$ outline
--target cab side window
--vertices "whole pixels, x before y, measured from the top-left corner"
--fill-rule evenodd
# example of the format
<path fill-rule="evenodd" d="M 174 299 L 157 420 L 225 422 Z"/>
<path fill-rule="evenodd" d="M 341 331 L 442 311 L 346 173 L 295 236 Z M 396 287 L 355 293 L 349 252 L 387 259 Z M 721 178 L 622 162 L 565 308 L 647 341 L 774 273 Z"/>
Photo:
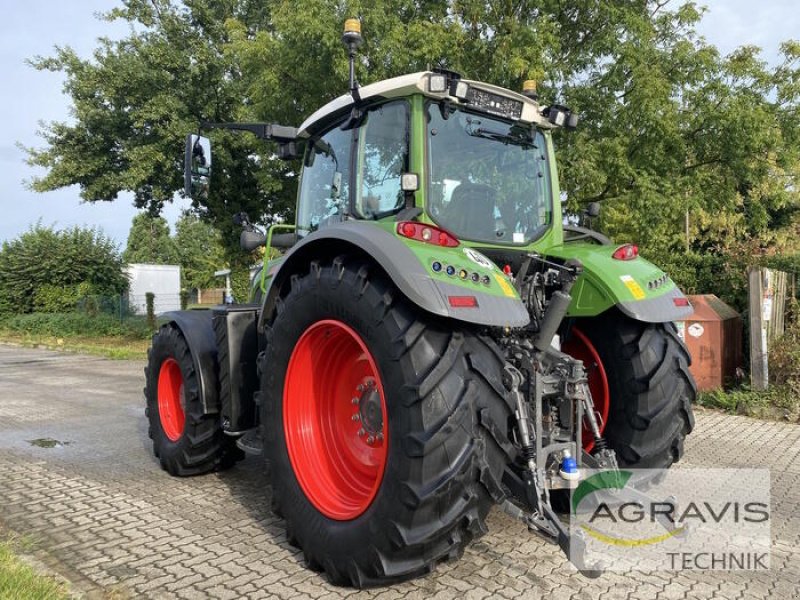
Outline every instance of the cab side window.
<path fill-rule="evenodd" d="M 351 150 L 353 133 L 351 130 L 344 131 L 337 125 L 319 138 L 313 138 L 308 142 L 300 186 L 300 196 L 297 226 L 299 235 L 305 235 L 317 229 L 328 221 L 345 212 L 349 203 Z"/>
<path fill-rule="evenodd" d="M 408 142 L 409 122 L 407 101 L 396 101 L 384 104 L 370 110 L 359 132 L 359 147 L 355 207 L 356 216 L 363 218 L 382 218 L 402 208 L 404 204 L 404 195 L 401 188 L 401 176 L 408 168 Z"/>

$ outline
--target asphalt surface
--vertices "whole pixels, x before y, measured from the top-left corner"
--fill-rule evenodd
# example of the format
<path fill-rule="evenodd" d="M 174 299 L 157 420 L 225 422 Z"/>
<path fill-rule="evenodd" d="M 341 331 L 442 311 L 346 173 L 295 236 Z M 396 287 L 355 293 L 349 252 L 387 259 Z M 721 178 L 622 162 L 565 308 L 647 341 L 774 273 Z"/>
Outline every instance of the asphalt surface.
<path fill-rule="evenodd" d="M 0 345 L 0 526 L 29 538 L 39 559 L 71 580 L 77 593 L 86 597 L 147 598 L 430 598 L 677 599 L 800 598 L 800 426 L 698 411 L 696 431 L 688 438 L 682 467 L 770 467 L 772 478 L 772 570 L 751 572 L 688 571 L 627 574 L 607 573 L 592 581 L 574 572 L 557 549 L 497 510 L 489 518 L 490 532 L 468 548 L 462 559 L 442 566 L 430 576 L 400 585 L 363 591 L 331 586 L 325 577 L 306 568 L 301 553 L 286 542 L 282 521 L 269 512 L 270 489 L 257 458 L 249 458 L 228 472 L 187 479 L 174 479 L 161 470 L 152 455 L 143 410 L 143 362 L 111 361 L 94 357 Z"/>

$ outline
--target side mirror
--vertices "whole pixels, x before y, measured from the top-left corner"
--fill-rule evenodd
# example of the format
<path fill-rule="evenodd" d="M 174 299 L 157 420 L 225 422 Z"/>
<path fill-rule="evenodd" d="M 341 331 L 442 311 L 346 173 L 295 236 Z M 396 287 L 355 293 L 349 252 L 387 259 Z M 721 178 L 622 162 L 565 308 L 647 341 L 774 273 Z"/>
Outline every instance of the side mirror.
<path fill-rule="evenodd" d="M 585 213 L 587 217 L 593 218 L 597 217 L 600 213 L 601 207 L 599 202 L 590 202 L 585 209 Z"/>
<path fill-rule="evenodd" d="M 266 235 L 263 233 L 256 230 L 243 230 L 240 235 L 240 247 L 247 252 L 251 252 L 261 246 L 266 245 Z"/>
<path fill-rule="evenodd" d="M 211 173 L 211 144 L 209 139 L 195 134 L 189 134 L 186 139 L 184 170 L 184 191 L 186 196 L 193 199 L 204 200 L 208 198 Z"/>

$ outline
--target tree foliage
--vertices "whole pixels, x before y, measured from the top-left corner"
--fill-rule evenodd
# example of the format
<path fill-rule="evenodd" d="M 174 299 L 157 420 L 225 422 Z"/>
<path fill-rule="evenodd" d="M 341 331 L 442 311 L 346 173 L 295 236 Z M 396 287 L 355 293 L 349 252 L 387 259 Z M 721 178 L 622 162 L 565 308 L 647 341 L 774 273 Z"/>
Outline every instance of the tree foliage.
<path fill-rule="evenodd" d="M 123 264 L 116 246 L 111 240 L 98 230 L 75 227 L 70 229 L 58 230 L 38 224 L 17 238 L 4 243 L 0 252 L 0 313 L 28 313 L 35 309 L 53 311 L 73 309 L 75 303 L 81 296 L 118 294 L 127 288 L 128 283 L 122 272 Z"/>
<path fill-rule="evenodd" d="M 179 260 L 174 241 L 170 236 L 170 230 L 169 225 L 163 217 L 153 216 L 146 212 L 134 216 L 127 240 L 127 245 L 122 257 L 126 263 L 165 264 L 174 264 Z"/>
<path fill-rule="evenodd" d="M 744 47 L 725 57 L 693 32 L 702 12 L 692 3 L 671 3 L 667 0 L 486 2 L 474 0 L 305 0 L 301 7 L 288 0 L 128 0 L 105 17 L 131 22 L 131 35 L 119 41 L 101 40 L 92 59 L 82 59 L 68 48 L 57 48 L 53 57 L 33 60 L 35 68 L 64 72 L 75 111 L 75 123 L 51 123 L 43 129 L 44 149 L 30 149 L 30 161 L 48 170 L 33 186 L 42 191 L 78 183 L 86 201 L 113 200 L 122 190 L 134 191 L 137 206 L 156 212 L 180 190 L 182 138 L 202 121 L 264 120 L 297 125 L 317 107 L 346 91 L 347 61 L 339 39 L 345 17 L 360 16 L 365 36 L 357 72 L 364 83 L 438 65 L 515 90 L 528 78 L 539 79 L 542 101 L 568 104 L 584 115 L 579 132 L 558 135 L 563 188 L 573 211 L 592 199 L 604 202 L 601 226 L 611 237 L 639 242 L 645 255 L 678 268 L 686 264 L 685 256 L 723 256 L 745 246 L 759 253 L 797 252 L 800 72 L 800 44 L 787 42 L 782 47 L 783 60 L 776 68 L 765 65 L 756 48 Z M 209 201 L 193 208 L 221 232 L 226 254 L 236 271 L 249 260 L 240 253 L 230 215 L 244 210 L 261 223 L 292 216 L 298 165 L 273 160 L 271 148 L 247 136 L 213 130 L 215 169 Z"/>
<path fill-rule="evenodd" d="M 187 212 L 183 214 L 176 224 L 176 230 L 174 241 L 182 274 L 184 289 L 218 287 L 221 279 L 214 277 L 214 272 L 223 268 L 226 264 L 225 254 L 220 234 L 214 227 L 200 219 L 196 215 Z"/>

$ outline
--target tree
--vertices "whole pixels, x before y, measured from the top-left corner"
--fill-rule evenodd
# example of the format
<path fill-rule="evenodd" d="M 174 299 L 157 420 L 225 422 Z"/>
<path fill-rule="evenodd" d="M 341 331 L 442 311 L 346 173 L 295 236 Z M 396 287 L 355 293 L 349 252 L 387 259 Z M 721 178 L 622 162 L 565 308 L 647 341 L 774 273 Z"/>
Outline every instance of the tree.
<path fill-rule="evenodd" d="M 797 175 L 800 134 L 798 44 L 784 44 L 785 63 L 770 70 L 754 48 L 744 48 L 725 58 L 693 33 L 701 12 L 690 2 L 671 8 L 665 0 L 628 0 L 621 2 L 526 0 L 510 3 L 463 0 L 306 0 L 301 11 L 289 0 L 128 0 L 106 18 L 130 21 L 132 34 L 118 42 L 102 40 L 92 60 L 82 60 L 68 48 L 57 49 L 54 57 L 34 59 L 35 68 L 64 72 L 75 109 L 75 124 L 51 123 L 43 129 L 45 148 L 30 151 L 30 162 L 48 170 L 33 186 L 42 191 L 77 183 L 87 201 L 113 200 L 122 190 L 134 191 L 137 205 L 156 212 L 182 188 L 180 152 L 184 135 L 204 120 L 265 120 L 297 125 L 318 106 L 346 91 L 347 61 L 340 40 L 340 25 L 346 16 L 360 15 L 366 35 L 357 70 L 363 83 L 439 65 L 516 90 L 528 78 L 539 79 L 541 101 L 568 103 L 585 116 L 579 133 L 557 135 L 565 191 L 573 210 L 594 199 L 606 204 L 601 222 L 608 234 L 637 241 L 649 256 L 683 265 L 680 255 L 725 251 L 718 239 L 753 240 L 768 252 L 798 219 Z M 291 216 L 299 164 L 274 160 L 272 148 L 244 134 L 211 131 L 216 150 L 210 199 L 193 207 L 221 232 L 227 260 L 234 270 L 238 296 L 250 258 L 240 253 L 231 215 L 243 210 L 262 225 Z"/>
<path fill-rule="evenodd" d="M 169 225 L 163 217 L 153 216 L 145 212 L 137 215 L 133 218 L 132 225 L 128 236 L 127 245 L 122 257 L 126 263 L 166 264 L 175 264 L 178 260 L 178 256 L 173 239 L 171 238 Z"/>
<path fill-rule="evenodd" d="M 182 285 L 186 289 L 213 287 L 219 285 L 219 280 L 214 276 L 214 272 L 221 269 L 226 265 L 225 254 L 220 235 L 212 226 L 190 212 L 185 212 L 177 222 L 174 243 L 181 268 L 183 281 Z"/>
<path fill-rule="evenodd" d="M 0 254 L 0 313 L 26 313 L 41 307 L 62 310 L 72 308 L 81 295 L 115 295 L 127 288 L 128 283 L 122 271 L 123 264 L 116 245 L 99 230 L 75 227 L 70 229 L 59 230 L 38 224 L 10 242 L 4 242 Z"/>
<path fill-rule="evenodd" d="M 125 20 L 136 26 L 128 38 L 115 42 L 101 39 L 93 60 L 82 60 L 69 48 L 57 48 L 54 57 L 33 59 L 34 67 L 66 73 L 66 91 L 73 99 L 75 124 L 51 123 L 42 132 L 47 147 L 30 151 L 30 163 L 45 166 L 48 174 L 32 183 L 35 190 L 49 190 L 78 183 L 82 198 L 90 202 L 115 200 L 122 191 L 133 191 L 135 205 L 156 214 L 182 189 L 182 145 L 186 133 L 197 130 L 200 122 L 234 120 L 243 115 L 245 97 L 241 91 L 243 75 L 236 71 L 225 50 L 228 34 L 224 24 L 231 19 L 254 26 L 268 24 L 267 11 L 260 0 L 197 0 L 179 7 L 166 0 L 127 0 L 123 7 L 112 11 L 104 18 Z M 243 210 L 264 223 L 288 214 L 293 183 L 286 186 L 286 194 L 276 193 L 289 170 L 285 164 L 260 159 L 272 151 L 248 136 L 215 132 L 213 194 L 204 205 L 194 204 L 222 234 L 228 260 L 246 286 L 248 259 L 238 248 L 238 231 L 231 222 L 231 215 Z M 260 179 L 273 182 L 268 186 L 259 186 Z"/>

